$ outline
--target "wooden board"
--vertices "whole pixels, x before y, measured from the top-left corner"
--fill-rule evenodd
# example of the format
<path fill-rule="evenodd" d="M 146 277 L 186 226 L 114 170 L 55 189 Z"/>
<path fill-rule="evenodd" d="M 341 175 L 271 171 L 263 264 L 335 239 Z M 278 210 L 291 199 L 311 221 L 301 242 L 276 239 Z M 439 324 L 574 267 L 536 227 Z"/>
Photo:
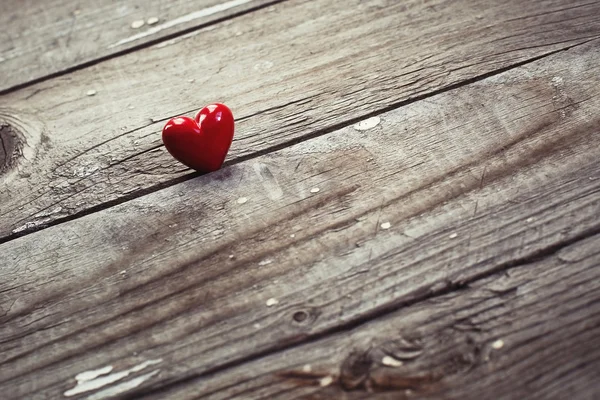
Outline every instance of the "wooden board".
<path fill-rule="evenodd" d="M 133 0 L 115 2 L 110 0 L 91 1 L 57 0 L 3 0 L 0 5 L 0 93 L 25 84 L 88 65 L 192 30 L 216 21 L 267 5 L 276 3 L 279 1 L 253 0 L 177 0 L 168 2 Z M 144 25 L 138 28 L 131 26 L 137 21 L 144 21 Z M 159 19 L 155 23 L 151 18 Z"/>
<path fill-rule="evenodd" d="M 354 326 L 409 304 L 464 288 L 466 284 L 495 272 L 529 262 L 600 231 L 600 177 L 598 127 L 600 50 L 595 42 L 389 112 L 371 120 L 202 176 L 90 215 L 0 245 L 6 265 L 0 272 L 0 390 L 20 398 L 55 398 L 76 392 L 76 374 L 109 366 L 121 379 L 97 389 L 132 393 L 131 378 L 137 390 L 150 390 L 201 376 Z"/>
<path fill-rule="evenodd" d="M 145 398 L 185 400 L 201 398 L 220 399 L 430 399 L 595 399 L 600 389 L 600 234 L 554 251 L 538 261 L 511 266 L 493 275 L 470 282 L 461 290 L 437 296 L 379 317 L 373 321 L 304 345 L 199 379 L 190 379 L 161 390 L 147 392 Z"/>
<path fill-rule="evenodd" d="M 204 104 L 221 100 L 230 106 L 237 117 L 237 134 L 228 159 L 230 163 L 247 159 L 333 130 L 461 82 L 562 49 L 570 48 L 600 35 L 600 26 L 595 15 L 600 14 L 600 3 L 552 1 L 501 1 L 471 0 L 423 2 L 419 0 L 367 2 L 356 0 L 345 2 L 291 0 L 278 5 L 274 12 L 264 9 L 209 28 L 14 92 L 0 99 L 0 125 L 9 126 L 2 135 L 16 137 L 22 145 L 9 162 L 12 168 L 3 174 L 0 189 L 0 241 L 121 202 L 194 175 L 171 158 L 163 149 L 159 131 L 170 116 L 193 112 Z M 90 89 L 98 92 L 93 96 L 85 95 Z"/>

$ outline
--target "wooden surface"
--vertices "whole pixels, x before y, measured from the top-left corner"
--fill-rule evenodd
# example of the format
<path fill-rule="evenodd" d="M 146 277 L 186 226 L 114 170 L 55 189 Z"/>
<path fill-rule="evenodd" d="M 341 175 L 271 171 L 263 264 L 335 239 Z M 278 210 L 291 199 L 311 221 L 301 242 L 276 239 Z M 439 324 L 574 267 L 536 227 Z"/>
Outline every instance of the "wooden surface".
<path fill-rule="evenodd" d="M 165 398 L 188 399 L 207 397 L 214 399 L 363 399 L 368 392 L 373 399 L 413 399 L 417 398 L 478 399 L 486 398 L 503 399 L 527 398 L 536 399 L 597 398 L 600 378 L 598 338 L 600 334 L 600 247 L 600 236 L 596 235 L 557 250 L 534 261 L 513 265 L 487 277 L 471 282 L 459 291 L 432 295 L 428 299 L 360 325 L 303 345 L 206 377 L 193 379 L 157 392 L 149 390 L 144 398 Z"/>
<path fill-rule="evenodd" d="M 2 123 L 0 285 L 0 392 L 12 399 L 198 398 L 231 399 L 493 398 L 592 399 L 600 392 L 600 141 L 600 28 L 596 16 L 600 3 L 455 1 L 451 2 L 337 2 L 289 0 L 85 68 L 8 92 L 0 98 Z M 159 129 L 166 118 L 210 101 L 227 101 L 237 115 L 238 129 L 227 167 L 201 177 L 175 164 L 160 146 Z M 207 88 L 190 96 L 192 88 Z"/>
<path fill-rule="evenodd" d="M 107 0 L 93 1 L 37 0 L 3 0 L 0 5 L 0 92 L 82 67 L 172 36 L 182 34 L 191 29 L 266 5 L 278 3 L 277 1 L 255 0 L 178 0 L 165 2 L 156 0 L 130 0 L 119 2 Z M 138 28 L 133 25 L 137 21 L 144 21 L 144 25 Z"/>
<path fill-rule="evenodd" d="M 190 178 L 190 172 L 172 159 L 163 148 L 159 133 L 168 117 L 191 112 L 210 102 L 221 101 L 231 106 L 238 121 L 237 132 L 228 161 L 240 161 L 337 128 L 417 98 L 493 71 L 576 45 L 600 36 L 600 3 L 552 1 L 516 1 L 489 2 L 484 0 L 434 1 L 333 2 L 328 0 L 302 1 L 291 0 L 271 9 L 263 9 L 154 46 L 4 95 L 0 104 L 0 124 L 9 125 L 27 142 L 11 171 L 3 176 L 0 218 L 0 241 L 147 193 L 180 178 Z M 85 96 L 90 89 L 98 92 L 93 96 Z"/>

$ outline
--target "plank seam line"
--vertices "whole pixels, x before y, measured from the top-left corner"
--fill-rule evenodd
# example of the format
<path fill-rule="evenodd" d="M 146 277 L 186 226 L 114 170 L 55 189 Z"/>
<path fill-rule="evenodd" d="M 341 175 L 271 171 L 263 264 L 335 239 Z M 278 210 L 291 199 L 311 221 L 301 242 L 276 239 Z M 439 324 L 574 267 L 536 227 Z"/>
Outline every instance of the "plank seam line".
<path fill-rule="evenodd" d="M 287 1 L 288 0 L 274 0 L 266 3 L 254 6 L 247 9 L 238 11 L 226 16 L 224 16 L 168 34 L 164 36 L 144 42 L 122 50 L 62 69 L 58 71 L 0 90 L 0 96 L 8 94 L 45 81 L 59 77 L 80 70 L 85 69 L 103 62 L 140 50 L 150 47 L 155 45 L 190 33 L 232 19 Z"/>
<path fill-rule="evenodd" d="M 429 98 L 466 86 L 473 84 L 508 71 L 540 60 L 558 53 L 568 51 L 576 47 L 584 45 L 600 38 L 599 36 L 556 50 L 467 79 L 458 82 L 427 93 L 399 101 L 361 116 L 352 118 L 330 126 L 290 140 L 238 158 L 224 163 L 223 167 L 234 165 L 282 150 L 291 146 L 326 135 L 355 124 L 365 119 L 380 115 Z M 198 172 L 193 172 L 189 174 L 143 189 L 131 193 L 75 213 L 16 233 L 12 233 L 0 239 L 0 244 L 6 243 L 16 239 L 45 229 L 50 227 L 71 221 L 127 202 L 175 185 L 198 177 L 205 174 Z M 162 144 L 147 150 L 149 151 L 162 147 Z M 47 207 L 51 208 L 59 202 Z"/>
<path fill-rule="evenodd" d="M 285 344 L 279 344 L 272 347 L 210 368 L 203 372 L 186 376 L 160 384 L 148 386 L 127 394 L 124 398 L 131 399 L 148 394 L 156 394 L 187 383 L 200 378 L 206 377 L 255 361 L 286 351 L 323 340 L 327 337 L 351 331 L 378 320 L 386 318 L 391 314 L 404 308 L 413 306 L 420 303 L 442 297 L 457 291 L 468 289 L 470 285 L 476 282 L 513 269 L 524 267 L 528 265 L 554 256 L 563 249 L 576 243 L 600 234 L 600 224 L 573 237 L 539 250 L 527 256 L 502 263 L 493 268 L 475 275 L 462 281 L 450 282 L 447 286 L 409 300 L 403 300 L 380 307 L 337 326 L 326 329 L 308 338 Z"/>

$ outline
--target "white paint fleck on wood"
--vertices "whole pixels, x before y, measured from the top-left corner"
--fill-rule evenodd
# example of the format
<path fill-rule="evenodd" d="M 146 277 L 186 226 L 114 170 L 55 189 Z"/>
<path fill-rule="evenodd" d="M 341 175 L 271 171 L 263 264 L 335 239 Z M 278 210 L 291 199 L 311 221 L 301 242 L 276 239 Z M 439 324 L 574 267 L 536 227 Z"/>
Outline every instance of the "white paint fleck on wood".
<path fill-rule="evenodd" d="M 108 46 L 108 48 L 114 48 L 155 34 L 169 28 L 201 18 L 213 15 L 244 4 L 248 3 L 253 0 L 233 0 L 228 2 L 220 4 L 193 12 L 175 19 L 153 27 L 145 31 L 121 40 Z"/>
<path fill-rule="evenodd" d="M 492 343 L 492 348 L 496 350 L 499 350 L 503 348 L 504 346 L 504 341 L 502 339 L 498 339 Z"/>
<path fill-rule="evenodd" d="M 81 380 L 77 380 L 77 384 L 75 387 L 64 392 L 64 395 L 68 397 L 87 392 L 109 385 L 126 377 L 133 373 L 141 371 L 151 365 L 154 365 L 162 362 L 162 359 L 157 359 L 153 360 L 148 360 L 126 370 L 103 376 L 98 375 L 92 379 Z M 88 371 L 87 377 L 91 376 Z M 81 375 L 79 373 L 76 377 Z"/>
<path fill-rule="evenodd" d="M 241 205 L 246 203 L 248 200 L 248 198 L 246 197 L 242 197 L 238 198 L 236 202 Z"/>
<path fill-rule="evenodd" d="M 319 381 L 319 385 L 322 387 L 326 387 L 332 384 L 334 381 L 333 377 L 329 376 L 326 376 Z"/>
<path fill-rule="evenodd" d="M 137 29 L 141 28 L 145 24 L 144 20 L 136 20 L 131 23 L 131 28 L 133 29 Z"/>
<path fill-rule="evenodd" d="M 389 222 L 383 222 L 385 223 L 381 223 L 380 227 L 382 228 L 380 229 L 386 230 L 391 228 L 391 223 Z"/>
<path fill-rule="evenodd" d="M 362 131 L 366 131 L 372 129 L 378 125 L 380 124 L 381 120 L 379 116 L 375 116 L 359 122 L 353 126 L 355 130 Z"/>
<path fill-rule="evenodd" d="M 92 395 L 87 397 L 86 400 L 100 400 L 108 398 L 113 398 L 118 395 L 128 391 L 137 387 L 152 377 L 159 373 L 160 370 L 155 370 L 151 372 L 132 379 L 118 384 L 100 391 Z"/>
<path fill-rule="evenodd" d="M 317 187 L 315 187 L 311 189 L 310 192 L 314 194 L 315 193 L 317 193 L 321 190 Z"/>
<path fill-rule="evenodd" d="M 151 17 L 147 19 L 146 23 L 149 25 L 154 25 L 159 22 L 159 18 L 155 17 Z"/>
<path fill-rule="evenodd" d="M 273 298 L 269 298 L 266 302 L 267 307 L 271 307 L 278 304 L 280 302 L 277 299 Z"/>
<path fill-rule="evenodd" d="M 393 368 L 399 367 L 403 365 L 402 361 L 390 356 L 384 356 L 381 361 L 383 365 L 390 367 L 395 367 Z"/>
<path fill-rule="evenodd" d="M 95 379 L 99 376 L 107 374 L 111 372 L 113 368 L 111 365 L 97 369 L 83 372 L 76 375 L 75 378 L 78 383 L 81 382 L 89 381 Z"/>

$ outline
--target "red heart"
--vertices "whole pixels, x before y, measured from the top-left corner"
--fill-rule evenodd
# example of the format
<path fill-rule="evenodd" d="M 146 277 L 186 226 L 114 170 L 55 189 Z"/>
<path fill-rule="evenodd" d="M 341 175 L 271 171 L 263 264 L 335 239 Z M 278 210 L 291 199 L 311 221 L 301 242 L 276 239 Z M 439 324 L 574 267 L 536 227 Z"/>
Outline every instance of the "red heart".
<path fill-rule="evenodd" d="M 218 103 L 209 105 L 199 111 L 194 119 L 185 116 L 175 117 L 168 121 L 162 130 L 162 138 L 166 148 L 173 157 L 190 168 L 203 172 L 210 172 L 218 170 L 222 165 L 232 142 L 234 131 L 234 120 L 232 112 L 227 106 Z"/>

